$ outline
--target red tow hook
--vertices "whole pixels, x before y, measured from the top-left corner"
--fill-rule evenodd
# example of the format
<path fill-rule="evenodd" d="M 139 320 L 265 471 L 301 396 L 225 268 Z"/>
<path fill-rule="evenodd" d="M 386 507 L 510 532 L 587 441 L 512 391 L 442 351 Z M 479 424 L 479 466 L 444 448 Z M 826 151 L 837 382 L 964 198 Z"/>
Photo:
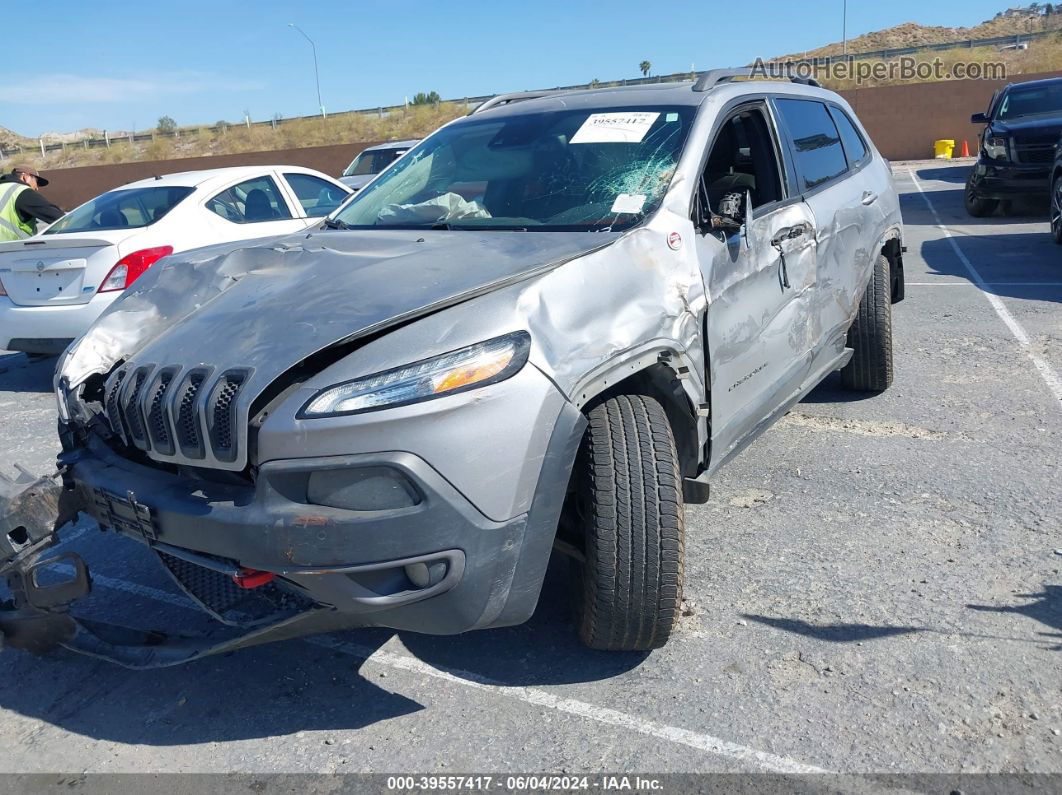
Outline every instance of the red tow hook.
<path fill-rule="evenodd" d="M 242 568 L 240 573 L 232 575 L 233 582 L 239 587 L 245 589 L 253 589 L 267 584 L 275 578 L 276 574 L 272 572 L 246 568 Z"/>

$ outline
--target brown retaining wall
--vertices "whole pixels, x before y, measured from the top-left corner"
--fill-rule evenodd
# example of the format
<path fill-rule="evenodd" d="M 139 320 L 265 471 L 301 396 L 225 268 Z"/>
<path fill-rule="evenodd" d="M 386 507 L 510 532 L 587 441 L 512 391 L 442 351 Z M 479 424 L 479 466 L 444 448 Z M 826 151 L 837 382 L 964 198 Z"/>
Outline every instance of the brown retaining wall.
<path fill-rule="evenodd" d="M 957 157 L 964 139 L 968 141 L 971 153 L 975 154 L 980 127 L 970 123 L 970 114 L 986 110 L 992 93 L 1008 81 L 962 80 L 930 83 L 917 83 L 840 91 L 852 106 L 882 154 L 892 160 L 932 158 L 933 140 L 955 139 Z M 69 209 L 109 189 L 153 175 L 238 165 L 287 164 L 304 166 L 337 176 L 362 149 L 378 142 L 365 142 L 338 145 L 167 160 L 44 170 L 52 183 L 43 192 L 63 209 Z M 1015 76 L 1020 81 L 1062 76 L 1062 71 Z"/>
<path fill-rule="evenodd" d="M 158 161 L 137 162 L 59 169 L 41 169 L 51 182 L 42 191 L 49 199 L 64 209 L 69 210 L 103 192 L 134 181 L 157 175 L 187 171 L 235 166 L 269 164 L 296 165 L 315 169 L 333 176 L 338 176 L 361 150 L 378 142 L 359 143 L 186 158 Z"/>
<path fill-rule="evenodd" d="M 885 157 L 893 160 L 933 158 L 933 140 L 952 139 L 956 141 L 955 157 L 959 155 L 963 140 L 967 140 L 971 154 L 976 155 L 978 136 L 983 126 L 970 124 L 970 114 L 985 111 L 994 91 L 1008 83 L 1062 76 L 1062 71 L 1012 76 L 1011 80 L 959 80 L 928 83 L 916 83 L 848 90 L 839 92 L 852 106 L 877 147 Z"/>

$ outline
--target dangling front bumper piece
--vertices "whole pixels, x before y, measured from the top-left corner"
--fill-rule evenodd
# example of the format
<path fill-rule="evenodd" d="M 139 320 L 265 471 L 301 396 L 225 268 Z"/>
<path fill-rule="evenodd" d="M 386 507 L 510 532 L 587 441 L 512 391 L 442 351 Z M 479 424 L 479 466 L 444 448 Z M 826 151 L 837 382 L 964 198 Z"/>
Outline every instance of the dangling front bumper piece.
<path fill-rule="evenodd" d="M 6 582 L 12 598 L 0 603 L 0 639 L 1 645 L 40 654 L 62 647 L 133 668 L 152 668 L 180 664 L 197 658 L 271 641 L 328 631 L 340 627 L 335 612 L 321 605 L 295 604 L 249 626 L 224 626 L 213 632 L 189 635 L 131 628 L 71 615 L 70 606 L 91 591 L 91 579 L 86 564 L 76 553 L 65 551 L 47 554 L 59 541 L 61 532 L 72 528 L 79 511 L 74 490 L 60 472 L 50 477 L 35 477 L 20 466 L 14 481 L 0 473 L 0 575 Z M 182 589 L 196 601 L 195 595 L 182 584 Z M 56 574 L 64 577 L 56 583 Z M 128 497 L 135 506 L 135 496 Z"/>

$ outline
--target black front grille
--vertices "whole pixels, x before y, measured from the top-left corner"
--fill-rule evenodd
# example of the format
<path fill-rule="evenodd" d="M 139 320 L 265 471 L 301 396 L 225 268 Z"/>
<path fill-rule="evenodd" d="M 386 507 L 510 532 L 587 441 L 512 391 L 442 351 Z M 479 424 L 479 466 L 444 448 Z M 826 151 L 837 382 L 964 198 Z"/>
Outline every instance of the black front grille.
<path fill-rule="evenodd" d="M 251 370 L 237 369 L 225 371 L 215 378 L 212 368 L 205 366 L 183 371 L 177 366 L 156 368 L 152 365 L 126 366 L 114 373 L 107 382 L 104 399 L 106 415 L 112 429 L 128 445 L 150 453 L 152 458 L 159 460 L 176 457 L 187 462 L 194 461 L 233 463 L 237 461 L 241 440 L 238 411 L 240 394 L 251 374 Z"/>
<path fill-rule="evenodd" d="M 1053 143 L 1042 143 L 1038 144 L 1016 144 L 1015 148 L 1018 161 L 1022 163 L 1031 164 L 1048 164 L 1054 161 L 1056 149 Z"/>

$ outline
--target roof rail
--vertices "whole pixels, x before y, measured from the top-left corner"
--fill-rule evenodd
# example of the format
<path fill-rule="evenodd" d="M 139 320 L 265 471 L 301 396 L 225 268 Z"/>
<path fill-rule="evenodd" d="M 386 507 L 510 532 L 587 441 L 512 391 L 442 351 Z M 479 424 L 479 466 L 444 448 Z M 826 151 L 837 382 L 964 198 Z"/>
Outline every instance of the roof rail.
<path fill-rule="evenodd" d="M 569 93 L 572 89 L 551 89 L 549 90 L 543 90 L 505 93 L 497 95 L 485 101 L 469 112 L 469 115 L 477 114 L 493 108 L 518 102 L 558 94 Z"/>
<path fill-rule="evenodd" d="M 709 70 L 701 75 L 693 86 L 693 91 L 704 92 L 710 90 L 720 83 L 729 82 L 736 78 L 773 77 L 771 65 L 767 65 L 766 70 L 752 66 L 733 68 L 726 68 Z M 803 78 L 787 74 L 788 79 L 792 82 L 817 87 L 821 86 L 814 78 Z"/>

